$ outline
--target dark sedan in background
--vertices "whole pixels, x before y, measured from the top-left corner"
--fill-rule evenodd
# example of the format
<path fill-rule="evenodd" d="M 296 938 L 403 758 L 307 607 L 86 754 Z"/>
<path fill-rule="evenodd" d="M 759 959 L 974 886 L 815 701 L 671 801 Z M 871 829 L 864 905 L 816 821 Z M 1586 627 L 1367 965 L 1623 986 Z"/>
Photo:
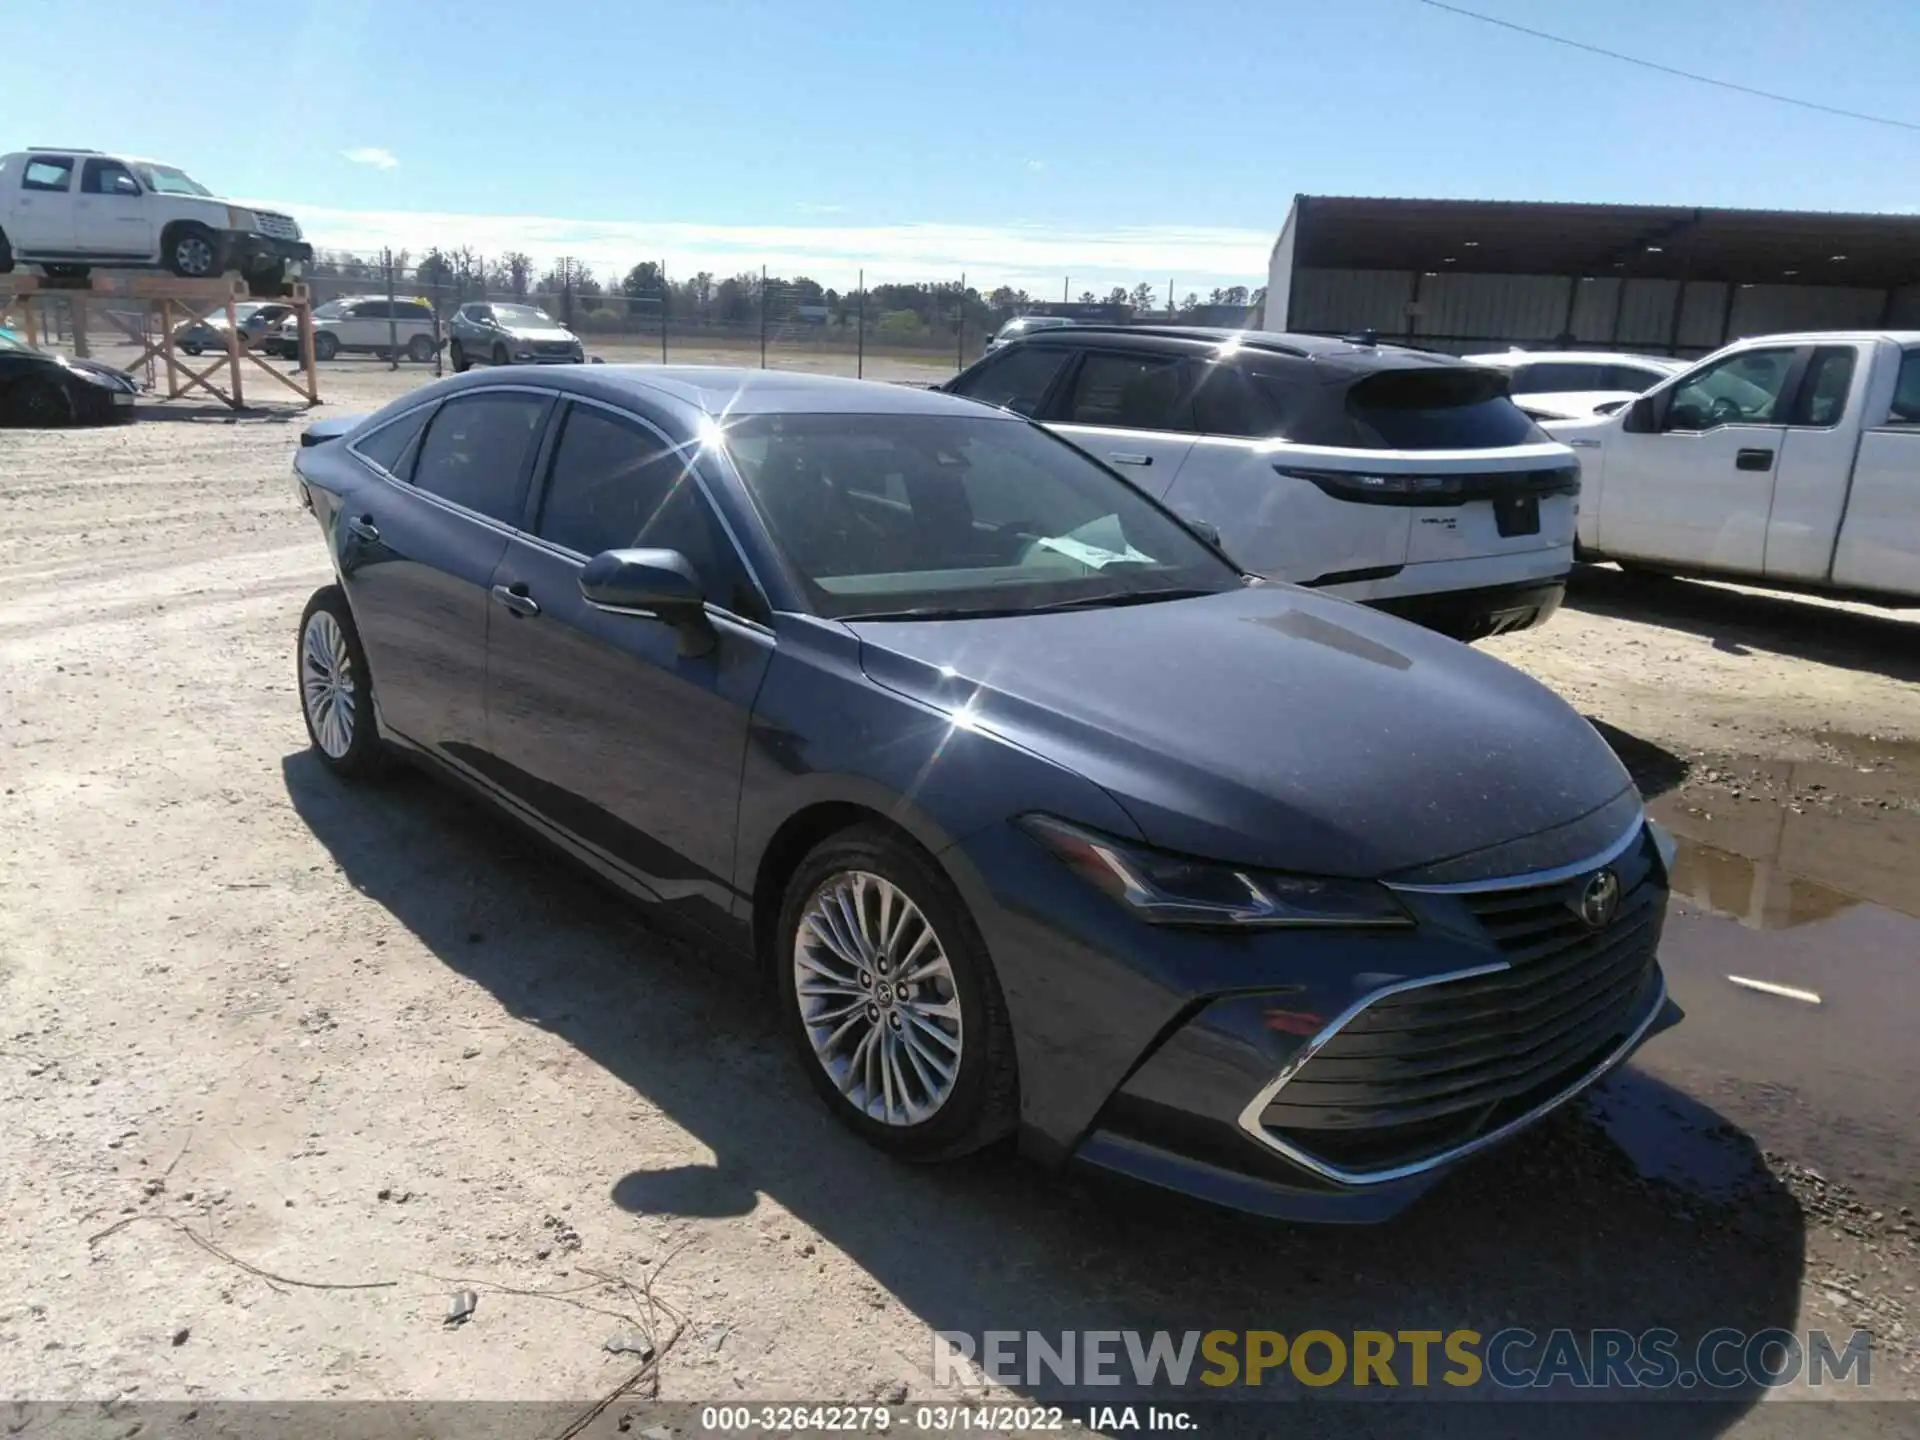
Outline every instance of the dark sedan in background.
<path fill-rule="evenodd" d="M 137 381 L 128 373 L 91 360 L 73 358 L 36 348 L 12 331 L 0 329 L 0 424 L 47 427 L 79 423 L 107 423 L 132 416 L 138 393 Z"/>
<path fill-rule="evenodd" d="M 841 1120 L 887 1151 L 921 1160 L 965 1154 L 1014 1131 L 1043 1162 L 1074 1159 L 1255 1212 L 1366 1221 L 1395 1213 L 1457 1160 L 1527 1126 L 1677 1019 L 1656 960 L 1670 854 L 1624 770 L 1590 725 L 1558 698 L 1503 663 L 1386 615 L 1300 589 L 1251 581 L 1170 513 L 1077 449 L 1022 418 L 934 392 L 817 377 L 689 368 L 596 367 L 450 377 L 364 420 L 321 422 L 297 453 L 297 486 L 323 531 L 340 579 L 307 605 L 296 648 L 304 717 L 321 763 L 356 778 L 404 752 L 471 786 L 602 874 L 765 967 L 808 1077 Z"/>

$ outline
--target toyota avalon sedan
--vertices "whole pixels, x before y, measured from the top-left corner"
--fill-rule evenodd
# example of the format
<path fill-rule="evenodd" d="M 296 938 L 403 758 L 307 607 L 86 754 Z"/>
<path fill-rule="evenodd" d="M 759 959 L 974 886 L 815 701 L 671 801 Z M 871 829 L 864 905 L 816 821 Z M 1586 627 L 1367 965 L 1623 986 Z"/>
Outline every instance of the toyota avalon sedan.
<path fill-rule="evenodd" d="M 1402 1208 L 1457 1162 L 1536 1122 L 1677 1019 L 1656 960 L 1671 850 L 1596 731 L 1554 695 L 1494 658 L 1360 605 L 1244 577 L 1217 549 L 1113 472 L 1026 419 L 935 392 L 812 376 L 718 369 L 609 366 L 466 374 L 419 389 L 369 418 L 320 422 L 304 436 L 295 470 L 339 576 L 307 605 L 296 644 L 300 697 L 319 763 L 356 780 L 402 753 L 470 786 L 613 882 L 762 967 L 809 1080 L 839 1119 L 880 1148 L 912 1160 L 956 1157 L 1012 1134 L 1042 1162 L 1076 1161 L 1248 1210 L 1305 1219 L 1378 1220 Z"/>

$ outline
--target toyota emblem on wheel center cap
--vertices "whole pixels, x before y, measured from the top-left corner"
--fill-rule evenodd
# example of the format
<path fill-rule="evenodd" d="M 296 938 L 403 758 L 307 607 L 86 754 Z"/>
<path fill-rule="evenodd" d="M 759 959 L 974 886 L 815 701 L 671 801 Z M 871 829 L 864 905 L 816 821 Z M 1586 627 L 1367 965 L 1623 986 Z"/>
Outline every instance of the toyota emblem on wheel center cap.
<path fill-rule="evenodd" d="M 1620 881 L 1611 868 L 1601 870 L 1590 878 L 1580 894 L 1575 907 L 1581 919 L 1592 929 L 1603 929 L 1615 916 L 1620 896 Z"/>

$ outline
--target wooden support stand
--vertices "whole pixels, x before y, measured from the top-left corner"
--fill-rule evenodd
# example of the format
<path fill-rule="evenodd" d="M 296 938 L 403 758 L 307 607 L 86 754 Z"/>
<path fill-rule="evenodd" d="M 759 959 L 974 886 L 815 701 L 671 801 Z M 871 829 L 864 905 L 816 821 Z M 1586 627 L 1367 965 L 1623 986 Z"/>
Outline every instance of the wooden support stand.
<path fill-rule="evenodd" d="M 158 325 L 155 337 L 128 323 L 117 310 L 105 313 L 142 350 L 128 366 L 130 370 L 157 357 L 166 367 L 168 400 L 183 398 L 198 388 L 233 410 L 244 409 L 243 358 L 312 405 L 321 403 L 314 357 L 311 303 L 305 283 L 283 285 L 276 299 L 292 307 L 299 331 L 299 379 L 268 364 L 241 335 L 234 306 L 264 297 L 252 295 L 244 281 L 230 277 L 199 280 L 152 274 L 102 275 L 74 278 L 17 274 L 0 276 L 0 315 L 16 301 L 28 343 L 39 344 L 34 301 L 51 296 L 63 297 L 70 307 L 76 356 L 88 357 L 88 304 L 91 299 L 138 302 Z M 221 309 L 227 318 L 225 355 L 198 369 L 177 354 L 173 338 L 176 328 L 203 320 Z M 229 371 L 228 388 L 223 389 L 213 376 L 224 367 Z"/>

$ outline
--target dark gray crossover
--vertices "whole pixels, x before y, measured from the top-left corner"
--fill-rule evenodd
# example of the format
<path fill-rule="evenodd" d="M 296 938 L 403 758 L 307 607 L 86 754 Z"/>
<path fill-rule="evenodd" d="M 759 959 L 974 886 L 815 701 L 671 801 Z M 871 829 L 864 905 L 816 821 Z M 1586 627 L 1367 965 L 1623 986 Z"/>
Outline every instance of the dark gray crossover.
<path fill-rule="evenodd" d="M 1114 472 L 1025 418 L 933 392 L 817 377 L 701 368 L 568 367 L 475 373 L 428 385 L 368 418 L 321 422 L 305 434 L 295 470 L 339 573 L 307 606 L 296 647 L 304 715 L 321 762 L 357 778 L 403 752 L 465 782 L 611 880 L 764 967 L 809 1078 L 839 1118 L 883 1149 L 920 1160 L 960 1155 L 1013 1133 L 1042 1162 L 1078 1161 L 1259 1213 L 1332 1220 L 1379 1220 L 1407 1204 L 1449 1167 L 1566 1101 L 1676 1018 L 1656 960 L 1670 853 L 1617 759 L 1581 716 L 1526 676 L 1465 646 L 1359 604 L 1243 576 L 1209 543 Z"/>

